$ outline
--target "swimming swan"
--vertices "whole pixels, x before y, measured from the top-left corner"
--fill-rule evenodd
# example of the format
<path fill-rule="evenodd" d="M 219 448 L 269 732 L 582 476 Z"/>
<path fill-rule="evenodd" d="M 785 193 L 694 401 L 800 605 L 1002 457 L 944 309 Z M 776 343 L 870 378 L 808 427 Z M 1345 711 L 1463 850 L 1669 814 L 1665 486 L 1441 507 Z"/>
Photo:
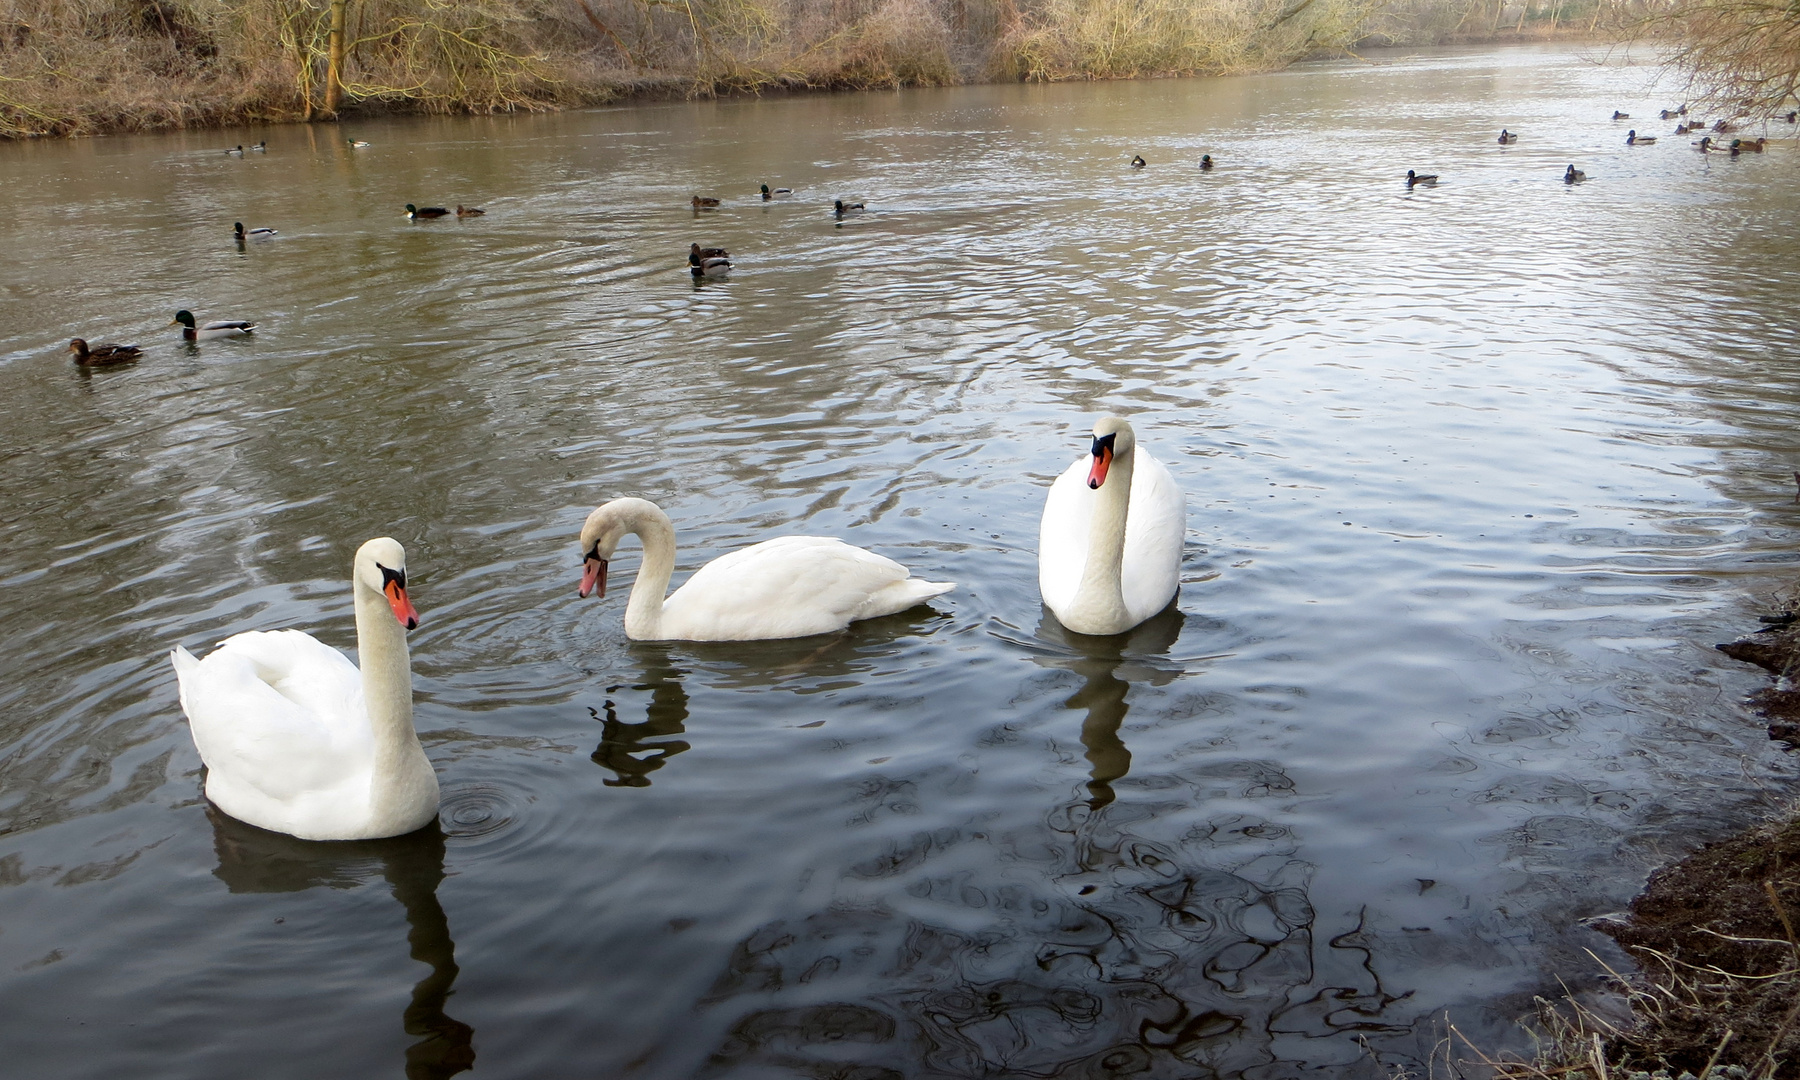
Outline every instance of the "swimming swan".
<path fill-rule="evenodd" d="M 675 564 L 675 534 L 670 518 L 652 502 L 630 496 L 608 502 L 589 514 L 579 536 L 585 566 L 577 595 L 605 594 L 607 563 L 626 534 L 637 534 L 644 547 L 643 559 L 623 617 L 626 635 L 633 640 L 731 641 L 794 638 L 840 631 L 852 622 L 901 612 L 954 588 L 955 584 L 915 580 L 900 563 L 833 538 L 787 535 L 723 555 L 698 569 L 676 593 L 663 598 Z"/>
<path fill-rule="evenodd" d="M 1165 609 L 1177 594 L 1185 527 L 1185 496 L 1167 469 L 1147 452 L 1136 448 L 1133 429 L 1122 417 L 1106 416 L 1095 425 L 1091 453 L 1080 458 L 1053 483 L 1045 503 L 1039 542 L 1040 591 L 1044 602 L 1067 629 L 1086 635 L 1122 634 Z"/>
<path fill-rule="evenodd" d="M 310 840 L 372 839 L 410 833 L 435 820 L 439 798 L 437 778 L 414 729 L 409 656 L 405 632 L 417 625 L 417 614 L 406 594 L 405 550 L 394 539 L 370 539 L 355 553 L 353 589 L 360 669 L 339 651 L 298 630 L 240 633 L 225 640 L 201 661 L 179 646 L 170 653 L 193 740 L 208 769 L 205 794 L 221 811 L 248 824 Z"/>

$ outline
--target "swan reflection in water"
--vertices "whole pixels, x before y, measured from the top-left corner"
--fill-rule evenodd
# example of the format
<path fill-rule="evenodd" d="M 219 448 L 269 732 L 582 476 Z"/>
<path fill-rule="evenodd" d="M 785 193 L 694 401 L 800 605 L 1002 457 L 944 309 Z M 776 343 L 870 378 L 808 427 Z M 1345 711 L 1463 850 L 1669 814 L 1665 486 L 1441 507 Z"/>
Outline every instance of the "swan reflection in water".
<path fill-rule="evenodd" d="M 1069 632 L 1046 610 L 1036 633 L 1038 640 L 1059 648 L 1057 654 L 1038 653 L 1031 658 L 1041 666 L 1069 670 L 1083 677 L 1084 685 L 1063 704 L 1070 710 L 1086 710 L 1080 736 L 1090 768 L 1088 807 L 1096 812 L 1116 799 L 1112 783 L 1128 775 L 1132 755 L 1119 734 L 1129 708 L 1125 699 L 1133 682 L 1165 686 L 1183 673 L 1178 665 L 1160 666 L 1150 657 L 1167 654 L 1177 640 L 1186 619 L 1174 604 L 1122 635 L 1092 636 Z"/>
<path fill-rule="evenodd" d="M 436 825 L 408 835 L 380 840 L 320 842 L 302 840 L 240 823 L 209 806 L 206 810 L 213 826 L 218 864 L 214 873 L 234 894 L 296 892 L 319 886 L 341 888 L 365 881 L 378 870 L 405 911 L 411 957 L 432 969 L 413 988 L 411 1001 L 402 1015 L 405 1033 L 420 1038 L 405 1051 L 405 1076 L 410 1080 L 442 1080 L 472 1068 L 475 1058 L 472 1028 L 446 1015 L 444 1009 L 458 971 L 447 918 L 434 892 L 444 877 L 445 837 Z"/>
<path fill-rule="evenodd" d="M 591 756 L 595 763 L 615 773 L 615 778 L 602 781 L 608 787 L 649 787 L 649 774 L 663 767 L 668 759 L 691 748 L 691 743 L 674 737 L 685 733 L 689 699 L 681 680 L 687 672 L 675 666 L 668 646 L 657 642 L 633 648 L 644 661 L 645 677 L 641 683 L 608 686 L 603 714 L 590 706 L 588 712 L 603 725 L 601 741 Z M 644 721 L 636 723 L 620 722 L 612 696 L 626 690 L 651 693 Z"/>
<path fill-rule="evenodd" d="M 901 613 L 855 622 L 839 633 L 802 638 L 725 642 L 633 642 L 629 648 L 644 672 L 642 681 L 609 685 L 601 708 L 587 707 L 591 717 L 602 725 L 601 741 L 590 758 L 616 775 L 602 783 L 615 787 L 648 787 L 649 775 L 692 746 L 683 738 L 690 703 L 683 681 L 692 666 L 705 668 L 706 685 L 719 689 L 753 689 L 761 692 L 851 679 L 864 683 L 878 678 L 883 668 L 899 662 L 894 643 L 923 637 L 952 624 L 949 616 L 922 605 Z M 621 721 L 621 697 L 625 692 L 650 694 L 643 722 Z M 690 661 L 688 667 L 679 666 L 674 658 L 678 652 Z"/>

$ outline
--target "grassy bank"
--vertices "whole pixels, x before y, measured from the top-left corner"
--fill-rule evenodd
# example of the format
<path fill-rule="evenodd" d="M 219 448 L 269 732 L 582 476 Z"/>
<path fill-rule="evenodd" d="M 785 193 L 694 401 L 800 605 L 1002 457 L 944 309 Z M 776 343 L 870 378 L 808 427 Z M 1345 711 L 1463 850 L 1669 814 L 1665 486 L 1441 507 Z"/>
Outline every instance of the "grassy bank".
<path fill-rule="evenodd" d="M 1508 1080 L 1661 1080 L 1688 1075 L 1714 1080 L 1763 1080 L 1800 1075 L 1800 805 L 1761 826 L 1707 847 L 1655 873 L 1626 916 L 1597 923 L 1594 927 L 1614 938 L 1639 965 L 1637 972 L 1612 974 L 1630 1004 L 1629 1018 L 1610 1017 L 1572 1002 L 1544 1003 L 1541 1020 L 1548 1039 L 1537 1061 L 1499 1064 L 1497 1075 Z M 1751 700 L 1775 739 L 1800 747 L 1800 692 L 1793 684 L 1800 671 L 1800 620 L 1793 618 L 1797 597 L 1788 596 L 1762 632 L 1719 648 L 1734 658 L 1761 666 L 1778 680 Z"/>
<path fill-rule="evenodd" d="M 1368 44 L 1427 44 L 1442 40 L 1526 36 L 1578 23 L 1597 12 L 1596 0 L 1521 5 L 1511 0 L 349 0 L 343 3 L 342 111 L 493 112 L 593 104 L 635 94 L 703 94 L 783 88 L 867 88 L 1003 80 L 1100 79 L 1241 72 L 1277 68 L 1303 56 Z M 0 138 L 317 119 L 325 114 L 333 0 L 0 0 Z"/>

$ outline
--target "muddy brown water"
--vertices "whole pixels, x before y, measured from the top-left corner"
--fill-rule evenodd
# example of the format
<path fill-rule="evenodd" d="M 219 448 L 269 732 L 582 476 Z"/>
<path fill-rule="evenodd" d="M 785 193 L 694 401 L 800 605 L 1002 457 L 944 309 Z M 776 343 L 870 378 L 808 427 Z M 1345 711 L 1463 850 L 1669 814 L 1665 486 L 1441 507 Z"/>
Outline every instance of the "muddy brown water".
<path fill-rule="evenodd" d="M 1609 946 L 1577 920 L 1621 908 L 1656 863 L 1757 817 L 1795 773 L 1740 702 L 1764 677 L 1715 653 L 1795 570 L 1800 205 L 1791 128 L 1761 157 L 1707 158 L 1643 116 L 1676 100 L 1649 69 L 1553 47 L 1401 54 L 1245 78 L 661 104 L 552 115 L 205 132 L 1 146 L 0 393 L 0 1023 L 9 1065 L 32 1077 L 552 1077 L 1374 1076 L 1427 1055 L 1446 1015 L 1488 1046 L 1520 1046 L 1511 1020 Z M 296 843 L 211 815 L 164 654 L 244 630 L 298 626 L 352 649 L 347 563 L 362 539 L 400 538 L 424 624 L 412 635 L 419 728 L 444 785 L 443 833 L 358 846 Z M 575 529 L 594 503 L 624 493 L 656 499 L 678 524 L 679 569 L 781 531 L 840 535 L 960 587 L 937 604 L 821 641 L 707 646 L 627 643 L 620 619 L 636 556 L 615 563 L 611 597 L 578 602 Z M 1179 609 L 1116 641 L 1069 638 L 1038 605 L 1034 551 L 1042 494 L 1101 410 L 1124 412 L 1188 491 L 1190 524 Z M 183 344 L 163 324 L 179 309 L 260 323 L 253 339 Z M 61 351 L 71 336 L 144 345 L 135 367 L 83 373 Z M 731 250 L 735 276 L 696 286 L 683 265 L 689 242 Z M 486 206 L 481 219 L 407 222 L 404 203 Z M 828 210 L 839 196 L 870 206 L 840 225 Z M 280 230 L 239 250 L 230 225 Z M 1663 136 L 1657 147 L 1625 148 L 1627 126 Z M 1444 177 L 1409 193 L 1406 168 Z M 758 183 L 796 190 L 764 205 Z"/>

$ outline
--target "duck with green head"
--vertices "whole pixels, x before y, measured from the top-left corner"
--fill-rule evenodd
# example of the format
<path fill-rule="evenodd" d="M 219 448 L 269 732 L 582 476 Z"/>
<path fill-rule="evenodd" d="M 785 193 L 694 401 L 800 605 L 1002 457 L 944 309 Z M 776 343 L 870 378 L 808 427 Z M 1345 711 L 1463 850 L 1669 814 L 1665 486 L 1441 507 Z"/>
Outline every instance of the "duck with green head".
<path fill-rule="evenodd" d="M 444 217 L 453 212 L 448 209 L 441 207 L 427 207 L 421 208 L 409 203 L 406 207 L 406 216 L 413 220 L 432 219 Z"/>
<path fill-rule="evenodd" d="M 788 188 L 779 188 L 771 189 L 766 183 L 761 185 L 761 196 L 764 201 L 769 201 L 773 199 L 784 199 L 792 196 L 792 190 Z"/>
<path fill-rule="evenodd" d="M 194 315 L 185 308 L 177 312 L 170 325 L 180 324 L 183 328 L 182 335 L 186 340 L 195 341 L 249 335 L 256 327 L 256 323 L 239 320 L 225 320 L 209 322 L 198 326 Z"/>

